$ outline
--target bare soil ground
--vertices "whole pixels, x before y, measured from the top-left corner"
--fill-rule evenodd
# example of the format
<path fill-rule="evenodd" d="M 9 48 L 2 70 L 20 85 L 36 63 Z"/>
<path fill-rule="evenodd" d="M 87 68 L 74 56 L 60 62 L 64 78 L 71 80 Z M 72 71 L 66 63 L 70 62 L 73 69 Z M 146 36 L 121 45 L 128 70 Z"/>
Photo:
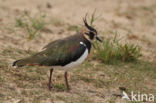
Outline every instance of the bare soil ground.
<path fill-rule="evenodd" d="M 42 0 L 0 0 L 0 103 L 129 103 L 126 101 L 112 94 L 122 94 L 118 87 L 125 87 L 129 92 L 132 91 L 144 93 L 150 93 L 154 94 L 156 99 L 156 0 L 82 0 Z M 95 61 L 91 59 L 87 59 L 85 63 L 71 71 L 70 80 L 72 88 L 71 94 L 65 91 L 63 72 L 58 71 L 54 71 L 54 76 L 53 81 L 56 85 L 54 90 L 48 91 L 47 85 L 49 74 L 49 69 L 44 67 L 28 67 L 13 69 L 11 66 L 12 62 L 23 57 L 28 56 L 33 53 L 41 50 L 43 46 L 44 46 L 51 41 L 71 35 L 75 33 L 75 28 L 73 31 L 73 27 L 82 25 L 83 23 L 82 19 L 88 12 L 88 19 L 96 8 L 96 15 L 100 17 L 94 22 L 95 28 L 99 31 L 99 35 L 105 38 L 106 37 L 114 35 L 113 32 L 117 32 L 122 39 L 122 43 L 127 42 L 137 44 L 142 47 L 142 52 L 143 56 L 141 58 L 140 63 L 122 63 L 118 65 L 108 65 Z M 20 18 L 25 11 L 32 17 L 38 17 L 43 14 L 47 16 L 44 19 L 46 24 L 42 30 L 40 30 L 38 35 L 31 40 L 28 39 L 30 34 L 24 29 L 17 27 L 17 18 Z"/>

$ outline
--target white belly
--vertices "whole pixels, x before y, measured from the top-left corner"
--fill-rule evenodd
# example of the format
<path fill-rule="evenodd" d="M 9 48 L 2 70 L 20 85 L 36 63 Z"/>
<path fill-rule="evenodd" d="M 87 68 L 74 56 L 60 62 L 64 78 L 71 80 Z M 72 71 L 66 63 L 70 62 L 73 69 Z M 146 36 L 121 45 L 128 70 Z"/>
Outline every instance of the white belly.
<path fill-rule="evenodd" d="M 56 68 L 60 69 L 65 70 L 67 71 L 73 67 L 75 67 L 79 65 L 87 58 L 88 54 L 88 50 L 87 48 L 80 58 L 75 61 L 72 62 L 64 66 L 53 66 L 54 70 L 55 68 L 58 69 Z"/>

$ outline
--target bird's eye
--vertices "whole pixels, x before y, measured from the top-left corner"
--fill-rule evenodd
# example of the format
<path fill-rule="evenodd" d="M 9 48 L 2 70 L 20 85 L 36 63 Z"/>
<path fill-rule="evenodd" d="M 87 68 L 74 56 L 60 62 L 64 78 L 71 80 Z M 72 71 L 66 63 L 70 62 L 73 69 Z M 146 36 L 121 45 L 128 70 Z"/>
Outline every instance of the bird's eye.
<path fill-rule="evenodd" d="M 94 32 L 90 32 L 90 35 L 89 36 L 91 40 L 94 39 L 94 34 L 95 36 Z"/>

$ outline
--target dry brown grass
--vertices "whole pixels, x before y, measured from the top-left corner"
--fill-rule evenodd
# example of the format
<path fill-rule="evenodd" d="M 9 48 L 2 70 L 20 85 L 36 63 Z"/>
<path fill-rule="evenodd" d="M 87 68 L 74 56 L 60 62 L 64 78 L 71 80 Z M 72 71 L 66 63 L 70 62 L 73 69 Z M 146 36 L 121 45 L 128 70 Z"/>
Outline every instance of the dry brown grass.
<path fill-rule="evenodd" d="M 0 21 L 0 103 L 130 103 L 112 94 L 122 94 L 118 87 L 125 87 L 128 92 L 132 91 L 146 93 L 152 93 L 156 96 L 156 63 L 155 30 L 156 21 L 155 20 L 155 0 L 141 0 L 135 1 L 115 0 L 117 1 L 109 0 L 98 0 L 96 1 L 84 0 L 84 2 L 75 1 L 71 0 L 67 2 L 60 0 L 53 2 L 48 0 L 42 1 L 19 0 L 9 1 L 0 0 L 0 10 L 1 14 Z M 70 72 L 70 83 L 72 87 L 71 93 L 66 93 L 64 84 L 63 72 L 54 70 L 53 82 L 55 83 L 55 89 L 51 91 L 48 90 L 47 85 L 49 74 L 49 68 L 36 66 L 34 67 L 25 67 L 14 69 L 11 66 L 13 61 L 30 55 L 41 50 L 44 45 L 53 40 L 69 36 L 78 31 L 82 23 L 82 19 L 87 11 L 92 13 L 95 9 L 97 8 L 96 14 L 102 14 L 100 18 L 94 23 L 99 32 L 102 37 L 110 38 L 114 37 L 113 32 L 115 31 L 119 32 L 121 38 L 123 38 L 120 42 L 130 42 L 138 45 L 142 47 L 142 52 L 143 56 L 137 62 L 123 63 L 119 62 L 113 65 L 105 64 L 97 60 L 93 60 L 93 54 L 91 54 L 87 60 L 80 66 Z M 26 31 L 16 26 L 16 19 L 22 15 L 25 10 L 30 13 L 30 17 L 36 17 L 36 14 L 43 13 L 47 15 L 44 19 L 46 23 L 42 29 L 37 32 L 41 35 L 35 37 L 31 40 L 28 40 L 28 36 Z M 47 7 L 47 3 L 51 4 L 51 8 Z"/>

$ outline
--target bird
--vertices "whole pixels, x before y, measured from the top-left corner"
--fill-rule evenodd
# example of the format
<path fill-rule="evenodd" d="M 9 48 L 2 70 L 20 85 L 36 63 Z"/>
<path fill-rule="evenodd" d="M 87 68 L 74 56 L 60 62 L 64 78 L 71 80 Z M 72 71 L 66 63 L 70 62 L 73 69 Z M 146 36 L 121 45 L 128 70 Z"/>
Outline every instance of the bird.
<path fill-rule="evenodd" d="M 47 66 L 51 68 L 50 71 L 50 73 L 48 85 L 49 90 L 50 90 L 55 87 L 54 86 L 52 82 L 52 78 L 53 70 L 56 69 L 60 69 L 65 71 L 64 75 L 66 86 L 66 90 L 70 92 L 71 88 L 69 85 L 68 80 L 68 71 L 73 68 L 81 64 L 87 57 L 91 50 L 92 46 L 92 41 L 95 40 L 102 42 L 102 40 L 98 35 L 98 33 L 96 29 L 92 26 L 87 23 L 86 16 L 83 19 L 84 24 L 84 28 L 82 31 L 75 34 L 71 36 L 53 41 L 48 44 L 44 47 L 43 46 L 43 50 L 35 54 L 25 58 L 14 61 L 12 65 L 14 68 L 26 66 L 32 66 L 36 65 L 41 66 Z"/>

